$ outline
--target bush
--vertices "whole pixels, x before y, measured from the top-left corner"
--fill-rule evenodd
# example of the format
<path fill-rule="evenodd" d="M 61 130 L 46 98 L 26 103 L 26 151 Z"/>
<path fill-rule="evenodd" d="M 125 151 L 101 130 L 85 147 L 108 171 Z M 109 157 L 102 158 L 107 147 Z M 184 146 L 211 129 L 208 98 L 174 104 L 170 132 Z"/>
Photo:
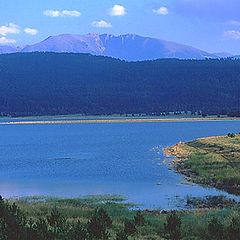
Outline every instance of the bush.
<path fill-rule="evenodd" d="M 47 221 L 50 227 L 50 231 L 53 239 L 58 239 L 63 237 L 67 229 L 66 228 L 66 219 L 63 217 L 62 217 L 60 213 L 57 209 L 58 208 L 54 208 L 51 212 L 49 216 L 47 216 Z"/>
<path fill-rule="evenodd" d="M 26 223 L 26 219 L 24 215 L 16 205 L 15 203 L 11 204 L 8 204 L 10 203 L 4 201 L 2 197 L 0 195 L 0 238 L 1 240 L 8 239 L 16 240 L 25 238 L 26 232 L 25 227 L 24 227 Z"/>
<path fill-rule="evenodd" d="M 109 238 L 109 234 L 107 230 L 108 228 L 112 227 L 112 221 L 105 210 L 102 208 L 98 209 L 97 209 L 92 217 L 89 222 L 87 227 L 89 235 L 90 235 L 91 239 L 107 239 Z"/>
<path fill-rule="evenodd" d="M 229 240 L 235 240 L 239 238 L 240 234 L 240 220 L 238 218 L 234 217 L 233 217 L 230 222 L 230 224 L 227 228 L 227 235 Z"/>
<path fill-rule="evenodd" d="M 81 224 L 79 220 L 76 225 L 72 227 L 72 228 L 69 233 L 69 240 L 73 240 L 71 239 L 78 240 L 87 240 L 88 238 L 88 233 L 86 227 Z"/>
<path fill-rule="evenodd" d="M 129 220 L 125 220 L 124 229 L 124 231 L 127 236 L 131 236 L 135 234 L 137 231 L 136 227 L 134 222 Z"/>
<path fill-rule="evenodd" d="M 123 231 L 118 231 L 120 232 L 117 232 L 116 236 L 116 240 L 128 240 L 127 234 Z"/>
<path fill-rule="evenodd" d="M 144 217 L 142 213 L 140 212 L 142 211 L 137 211 L 137 212 L 134 218 L 134 222 L 136 226 L 143 226 L 146 222 Z"/>
<path fill-rule="evenodd" d="M 181 221 L 180 217 L 175 213 L 177 212 L 172 212 L 171 214 L 167 216 L 167 222 L 164 226 L 165 233 L 167 238 L 173 240 L 177 240 L 181 239 Z"/>
<path fill-rule="evenodd" d="M 227 239 L 225 238 L 224 237 L 224 226 L 218 218 L 215 217 L 211 219 L 208 224 L 208 235 L 210 239 L 214 240 L 218 240 Z"/>
<path fill-rule="evenodd" d="M 45 219 L 39 218 L 41 219 L 38 219 L 36 223 L 37 239 L 41 240 L 44 239 L 49 239 L 51 236 L 51 232 L 49 231 L 49 227 L 47 221 Z"/>

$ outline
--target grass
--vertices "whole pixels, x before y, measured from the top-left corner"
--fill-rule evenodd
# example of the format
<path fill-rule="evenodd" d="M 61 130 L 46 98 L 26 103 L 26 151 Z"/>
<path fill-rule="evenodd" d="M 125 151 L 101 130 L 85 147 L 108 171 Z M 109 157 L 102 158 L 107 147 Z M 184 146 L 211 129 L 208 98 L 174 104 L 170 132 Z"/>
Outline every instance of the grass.
<path fill-rule="evenodd" d="M 81 198 L 71 198 L 67 199 L 46 197 L 42 196 L 28 197 L 21 198 L 17 200 L 12 199 L 11 202 L 16 201 L 23 211 L 33 218 L 39 218 L 46 216 L 53 208 L 57 207 L 63 216 L 68 219 L 72 221 L 76 221 L 80 219 L 86 222 L 90 217 L 96 208 L 103 206 L 113 218 L 117 221 L 120 216 L 125 217 L 129 217 L 130 209 L 136 205 L 130 203 L 126 203 L 124 198 L 122 196 L 110 195 L 101 195 L 99 196 L 88 196 Z"/>
<path fill-rule="evenodd" d="M 178 144 L 169 148 L 165 151 L 167 155 L 172 155 L 178 157 L 174 163 L 178 171 L 186 175 L 191 178 L 194 182 L 215 187 L 238 195 L 240 194 L 240 134 L 230 134 L 229 136 L 213 137 L 198 139 L 194 141 L 183 143 Z"/>
<path fill-rule="evenodd" d="M 31 218 L 35 220 L 48 216 L 52 209 L 56 207 L 69 224 L 73 224 L 79 221 L 83 224 L 87 224 L 96 209 L 101 207 L 105 209 L 113 221 L 113 227 L 109 230 L 110 234 L 110 239 L 115 239 L 116 232 L 118 232 L 124 228 L 124 223 L 126 219 L 133 221 L 137 211 L 132 208 L 135 204 L 129 204 L 124 201 L 125 199 L 120 196 L 115 196 L 108 195 L 104 196 L 91 196 L 83 198 L 73 199 L 67 199 L 43 197 L 37 197 L 21 198 L 15 201 L 17 204 L 29 219 Z M 205 206 L 203 209 L 199 208 L 192 210 L 179 211 L 177 214 L 181 220 L 181 239 L 209 239 L 208 226 L 211 219 L 218 218 L 225 229 L 227 229 L 233 217 L 240 218 L 240 208 L 239 204 L 232 202 L 221 208 L 212 204 L 213 199 L 192 199 L 192 203 L 195 201 L 199 205 L 204 202 Z M 164 227 L 171 212 L 164 212 L 143 210 L 141 213 L 145 220 L 145 224 L 141 226 L 137 226 L 137 232 L 132 236 L 127 237 L 129 240 L 138 239 L 138 240 L 149 239 L 155 240 L 168 239 L 165 234 Z M 225 199 L 218 199 L 217 201 L 225 202 Z M 209 210 L 208 206 L 208 201 L 211 207 Z M 9 200 L 12 202 L 15 200 Z"/>

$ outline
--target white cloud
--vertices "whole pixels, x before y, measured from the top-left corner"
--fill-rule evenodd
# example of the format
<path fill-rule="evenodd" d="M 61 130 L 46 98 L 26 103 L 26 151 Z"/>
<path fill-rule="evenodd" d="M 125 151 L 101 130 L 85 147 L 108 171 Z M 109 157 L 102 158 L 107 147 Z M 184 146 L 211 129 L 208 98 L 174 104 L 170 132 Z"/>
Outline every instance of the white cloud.
<path fill-rule="evenodd" d="M 166 7 L 161 7 L 157 9 L 153 9 L 153 13 L 160 15 L 168 15 L 169 13 L 169 9 Z"/>
<path fill-rule="evenodd" d="M 112 27 L 112 24 L 109 22 L 103 21 L 105 20 L 101 20 L 99 21 L 93 21 L 92 24 L 93 27 L 102 28 L 108 28 Z"/>
<path fill-rule="evenodd" d="M 8 34 L 16 34 L 20 33 L 20 27 L 17 25 L 13 23 L 10 23 L 7 25 L 0 26 L 0 35 L 6 36 Z"/>
<path fill-rule="evenodd" d="M 240 31 L 234 30 L 228 30 L 230 31 L 225 31 L 224 34 L 224 36 L 229 38 L 236 39 L 240 39 Z"/>
<path fill-rule="evenodd" d="M 60 17 L 60 11 L 56 10 L 46 10 L 42 13 L 46 16 L 53 17 Z"/>
<path fill-rule="evenodd" d="M 38 30 L 33 28 L 25 28 L 24 31 L 26 34 L 33 35 L 37 35 L 38 34 Z"/>
<path fill-rule="evenodd" d="M 81 13 L 79 11 L 73 10 L 74 11 L 65 10 L 61 11 L 57 10 L 46 10 L 42 13 L 47 16 L 56 18 L 59 17 L 77 17 L 81 16 Z"/>
<path fill-rule="evenodd" d="M 110 10 L 110 15 L 113 16 L 122 16 L 126 15 L 126 8 L 124 6 L 120 5 L 114 5 Z"/>
<path fill-rule="evenodd" d="M 4 37 L 0 37 L 0 44 L 11 44 L 9 43 L 13 44 L 11 43 L 16 43 L 16 40 L 15 39 L 11 39 Z"/>
<path fill-rule="evenodd" d="M 62 13 L 63 16 L 76 17 L 82 16 L 81 15 L 81 13 L 80 12 L 75 10 L 73 11 L 63 10 Z"/>

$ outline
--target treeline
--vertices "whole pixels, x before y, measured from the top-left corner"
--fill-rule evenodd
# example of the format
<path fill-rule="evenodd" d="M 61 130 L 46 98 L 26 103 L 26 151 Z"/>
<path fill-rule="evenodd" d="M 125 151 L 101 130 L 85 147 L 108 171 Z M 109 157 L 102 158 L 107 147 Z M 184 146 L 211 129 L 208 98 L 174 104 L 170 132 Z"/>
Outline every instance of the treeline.
<path fill-rule="evenodd" d="M 134 62 L 126 62 L 106 57 L 92 56 L 87 54 L 45 53 L 17 53 L 17 54 L 0 55 L 0 115 L 7 116 L 76 114 L 90 115 L 117 114 L 154 114 L 159 115 L 163 113 L 183 111 L 200 112 L 204 114 L 227 114 L 236 117 L 240 112 L 240 60 L 235 59 L 189 60 L 163 59 L 154 61 Z"/>
<path fill-rule="evenodd" d="M 80 220 L 74 221 L 73 218 L 68 219 L 63 216 L 57 208 L 53 208 L 51 212 L 47 213 L 45 217 L 33 218 L 26 217 L 23 211 L 14 203 L 9 203 L 0 196 L 0 240 L 61 240 L 102 240 L 113 239 L 119 240 L 142 239 L 161 239 L 178 240 L 183 239 L 210 240 L 235 240 L 239 239 L 240 233 L 240 226 L 239 213 L 237 209 L 231 214 L 229 218 L 225 218 L 223 213 L 218 217 L 214 216 L 205 219 L 205 229 L 195 220 L 190 222 L 190 214 L 188 217 L 188 225 L 183 225 L 181 212 L 165 212 L 164 222 L 162 228 L 156 229 L 152 223 L 146 219 L 143 211 L 137 211 L 133 219 L 125 219 L 121 225 L 116 225 L 107 212 L 103 207 L 96 208 L 91 217 L 88 221 L 82 221 Z M 154 225 L 161 223 L 159 212 L 155 212 L 154 215 L 158 214 L 160 219 Z M 142 228 L 145 236 L 141 236 L 139 233 Z M 200 217 L 200 212 L 196 214 L 196 219 Z"/>

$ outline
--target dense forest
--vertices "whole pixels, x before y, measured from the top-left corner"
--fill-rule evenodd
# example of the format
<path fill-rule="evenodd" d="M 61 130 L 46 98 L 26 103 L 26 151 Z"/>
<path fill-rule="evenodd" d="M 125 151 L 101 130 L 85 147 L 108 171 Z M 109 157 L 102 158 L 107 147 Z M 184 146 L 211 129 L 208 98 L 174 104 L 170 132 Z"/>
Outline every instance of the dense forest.
<path fill-rule="evenodd" d="M 234 59 L 181 60 L 173 59 L 162 59 L 153 61 L 133 62 L 127 62 L 107 57 L 93 56 L 86 54 L 48 53 L 17 53 L 0 55 L 0 114 L 4 116 L 15 116 L 69 114 L 118 114 L 133 113 L 156 114 L 172 111 L 199 111 L 205 114 L 218 114 L 239 115 L 240 109 L 240 60 Z"/>

